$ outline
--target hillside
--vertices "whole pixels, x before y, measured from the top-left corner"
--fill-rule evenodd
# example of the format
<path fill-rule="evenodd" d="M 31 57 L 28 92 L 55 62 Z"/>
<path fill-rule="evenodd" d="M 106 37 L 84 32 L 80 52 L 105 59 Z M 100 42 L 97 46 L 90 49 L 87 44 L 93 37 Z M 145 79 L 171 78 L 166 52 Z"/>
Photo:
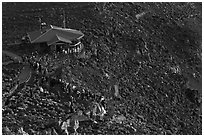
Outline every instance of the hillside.
<path fill-rule="evenodd" d="M 20 90 L 17 94 L 13 96 L 11 102 L 7 105 L 3 106 L 2 116 L 3 122 L 3 134 L 23 134 L 19 130 L 20 126 L 27 134 L 54 134 L 53 127 L 58 134 L 64 134 L 57 124 L 60 119 L 65 119 L 71 113 L 69 107 L 69 102 L 73 103 L 75 107 L 74 111 L 83 110 L 99 97 L 104 95 L 107 114 L 100 120 L 96 123 L 88 121 L 79 122 L 78 134 L 132 134 L 136 135 L 141 134 L 202 134 L 202 21 L 202 3 L 2 3 L 2 32 L 3 50 L 8 50 L 22 56 L 28 56 L 37 49 L 28 45 L 7 45 L 10 43 L 14 43 L 20 40 L 27 32 L 39 29 L 38 16 L 42 17 L 43 21 L 51 25 L 62 26 L 63 14 L 64 9 L 66 13 L 66 17 L 67 27 L 83 31 L 85 35 L 82 41 L 84 43 L 86 52 L 89 58 L 81 59 L 69 56 L 50 57 L 49 63 L 51 67 L 60 66 L 61 70 L 57 75 L 57 79 L 61 79 L 71 86 L 76 86 L 80 95 L 76 94 L 74 89 L 72 94 L 68 94 L 60 88 L 64 87 L 60 84 L 53 89 L 53 93 L 49 94 L 47 89 L 43 87 L 45 92 L 41 92 L 35 82 L 31 82 Z M 15 63 L 3 67 L 2 88 L 4 101 L 12 87 L 14 86 L 13 80 L 20 70 L 22 64 Z M 82 93 L 87 100 L 81 98 Z M 70 101 L 70 95 L 75 101 Z"/>

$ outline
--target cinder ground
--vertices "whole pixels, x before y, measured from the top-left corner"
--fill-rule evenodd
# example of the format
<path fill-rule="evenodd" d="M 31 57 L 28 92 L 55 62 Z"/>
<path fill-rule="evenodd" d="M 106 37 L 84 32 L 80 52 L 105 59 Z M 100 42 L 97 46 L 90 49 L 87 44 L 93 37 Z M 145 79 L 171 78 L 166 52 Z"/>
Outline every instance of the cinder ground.
<path fill-rule="evenodd" d="M 68 128 L 68 134 L 180 134 L 202 134 L 202 84 L 201 47 L 202 39 L 201 24 L 202 3 L 2 3 L 2 24 L 3 50 L 8 50 L 20 56 L 26 55 L 30 56 L 32 52 L 37 50 L 37 46 L 24 45 L 8 45 L 8 43 L 13 43 L 17 42 L 29 31 L 39 29 L 38 16 L 42 17 L 43 21 L 56 26 L 62 26 L 63 17 L 62 16 L 64 9 L 67 16 L 67 27 L 81 30 L 85 35 L 83 42 L 85 46 L 87 57 L 86 59 L 78 59 L 74 57 L 64 56 L 60 56 L 56 59 L 50 57 L 50 68 L 60 66 L 64 63 L 56 78 L 70 83 L 69 92 L 61 88 L 65 86 L 60 83 L 49 90 L 46 86 L 42 86 L 43 93 L 32 79 L 39 78 L 34 75 L 26 86 L 24 85 L 20 86 L 18 92 L 14 94 L 8 103 L 3 105 L 2 118 L 3 123 L 2 128 L 3 134 L 65 134 L 64 130 L 58 123 L 60 119 L 65 120 L 71 112 L 68 104 L 72 102 L 75 107 L 74 114 L 80 110 L 87 111 L 89 107 L 94 101 L 97 102 L 97 97 L 105 96 L 105 109 L 108 113 L 100 120 L 79 122 L 79 126 L 74 133 L 72 129 Z M 16 62 L 8 65 L 3 65 L 2 70 L 2 100 L 5 101 L 15 84 L 15 80 L 24 65 Z M 11 58 L 3 56 L 3 62 L 11 61 Z M 71 86 L 75 85 L 77 89 L 72 91 Z"/>

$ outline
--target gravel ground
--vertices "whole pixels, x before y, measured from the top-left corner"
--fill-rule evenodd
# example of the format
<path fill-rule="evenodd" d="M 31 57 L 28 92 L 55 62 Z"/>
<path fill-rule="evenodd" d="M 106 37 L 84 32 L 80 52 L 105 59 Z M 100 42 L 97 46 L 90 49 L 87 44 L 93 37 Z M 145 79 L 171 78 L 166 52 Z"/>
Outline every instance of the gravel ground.
<path fill-rule="evenodd" d="M 18 55 L 30 57 L 32 52 L 37 51 L 42 64 L 47 64 L 49 74 L 47 82 L 40 82 L 44 76 L 33 71 L 29 81 L 18 85 L 16 92 L 9 100 L 8 103 L 4 104 L 11 92 L 12 88 L 16 86 L 16 80 L 23 67 L 23 63 L 10 63 L 2 66 L 2 100 L 4 105 L 2 107 L 2 134 L 73 134 L 77 135 L 92 134 L 96 135 L 101 134 L 106 135 L 110 134 L 155 135 L 167 134 L 180 135 L 198 135 L 202 134 L 202 69 L 201 50 L 202 36 L 201 27 L 202 19 L 201 15 L 202 3 L 99 3 L 3 3 L 2 5 L 2 39 L 3 45 L 2 49 L 10 51 Z M 43 59 L 45 49 L 40 48 L 37 46 L 28 44 L 10 45 L 8 44 L 17 42 L 29 31 L 35 30 L 39 28 L 38 21 L 38 16 L 42 17 L 43 21 L 56 26 L 62 26 L 63 14 L 64 9 L 67 16 L 66 20 L 68 28 L 81 30 L 85 35 L 82 41 L 85 47 L 85 56 L 58 55 L 56 59 L 53 55 L 48 55 L 47 60 Z M 13 59 L 3 57 L 6 63 Z"/>

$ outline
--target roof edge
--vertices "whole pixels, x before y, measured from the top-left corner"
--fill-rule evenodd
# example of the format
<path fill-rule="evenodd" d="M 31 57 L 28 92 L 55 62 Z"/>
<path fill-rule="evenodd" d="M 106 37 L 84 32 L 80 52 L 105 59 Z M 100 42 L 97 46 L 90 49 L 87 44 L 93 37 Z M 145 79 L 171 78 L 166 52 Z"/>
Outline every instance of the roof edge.
<path fill-rule="evenodd" d="M 44 33 L 38 37 L 34 40 L 33 39 L 32 44 L 34 42 L 43 36 L 51 30 L 53 28 L 48 29 L 45 33 Z"/>
<path fill-rule="evenodd" d="M 57 29 L 66 30 L 70 30 L 79 32 L 83 35 L 81 36 L 80 37 L 80 38 L 84 36 L 84 35 L 81 31 L 74 29 L 67 28 L 63 28 L 52 25 L 50 25 L 52 29 Z"/>

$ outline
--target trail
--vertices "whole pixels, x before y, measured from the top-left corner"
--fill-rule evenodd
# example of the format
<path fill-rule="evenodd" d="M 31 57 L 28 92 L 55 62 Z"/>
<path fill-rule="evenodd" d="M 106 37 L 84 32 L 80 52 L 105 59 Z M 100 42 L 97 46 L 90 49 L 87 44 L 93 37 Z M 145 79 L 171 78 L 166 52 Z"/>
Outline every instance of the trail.
<path fill-rule="evenodd" d="M 19 86 L 17 83 L 10 91 L 10 92 L 5 101 L 5 103 L 4 101 L 2 106 L 8 105 L 10 98 L 17 93 L 17 90 Z"/>
<path fill-rule="evenodd" d="M 20 84 L 26 82 L 28 82 L 29 78 L 30 79 L 32 71 L 29 65 L 30 64 L 25 64 L 23 68 L 18 76 L 18 79 Z M 18 54 L 17 56 L 16 54 L 9 51 L 2 50 L 2 53 L 5 54 L 15 60 L 17 60 L 17 61 L 22 63 L 23 61 L 22 56 L 21 58 Z M 4 62 L 3 64 L 9 64 L 11 63 L 9 60 L 8 62 Z"/>
<path fill-rule="evenodd" d="M 29 64 L 24 64 L 23 69 L 22 67 L 21 71 L 17 77 L 17 79 L 19 82 L 18 84 L 15 80 L 15 83 L 17 83 L 10 91 L 10 92 L 4 104 L 5 105 L 7 105 L 8 104 L 11 97 L 13 96 L 24 87 L 24 86 L 30 79 L 32 75 L 32 69 L 31 69 Z M 22 57 L 19 56 L 11 52 L 7 51 L 2 51 L 3 54 L 5 54 L 15 60 L 17 60 L 17 61 L 22 63 L 23 61 Z M 5 62 L 5 64 L 9 64 L 13 62 L 8 61 L 10 62 Z"/>
<path fill-rule="evenodd" d="M 23 62 L 22 56 L 21 58 L 20 56 L 8 51 L 4 50 L 2 50 L 2 54 L 5 54 L 15 60 L 20 61 L 18 62 Z"/>
<path fill-rule="evenodd" d="M 5 105 L 7 105 L 9 103 L 10 97 L 11 99 L 13 95 L 14 96 L 18 91 L 22 91 L 21 90 L 30 79 L 32 75 L 32 71 L 29 65 L 25 65 L 18 76 L 17 80 L 20 82 L 17 84 L 11 89 L 9 94 L 4 104 Z"/>
<path fill-rule="evenodd" d="M 29 65 L 25 65 L 18 76 L 19 83 L 22 84 L 20 83 L 28 82 L 31 76 L 32 72 L 32 71 Z"/>
<path fill-rule="evenodd" d="M 7 65 L 13 63 L 13 61 L 9 61 L 5 62 L 2 62 L 2 65 Z"/>

